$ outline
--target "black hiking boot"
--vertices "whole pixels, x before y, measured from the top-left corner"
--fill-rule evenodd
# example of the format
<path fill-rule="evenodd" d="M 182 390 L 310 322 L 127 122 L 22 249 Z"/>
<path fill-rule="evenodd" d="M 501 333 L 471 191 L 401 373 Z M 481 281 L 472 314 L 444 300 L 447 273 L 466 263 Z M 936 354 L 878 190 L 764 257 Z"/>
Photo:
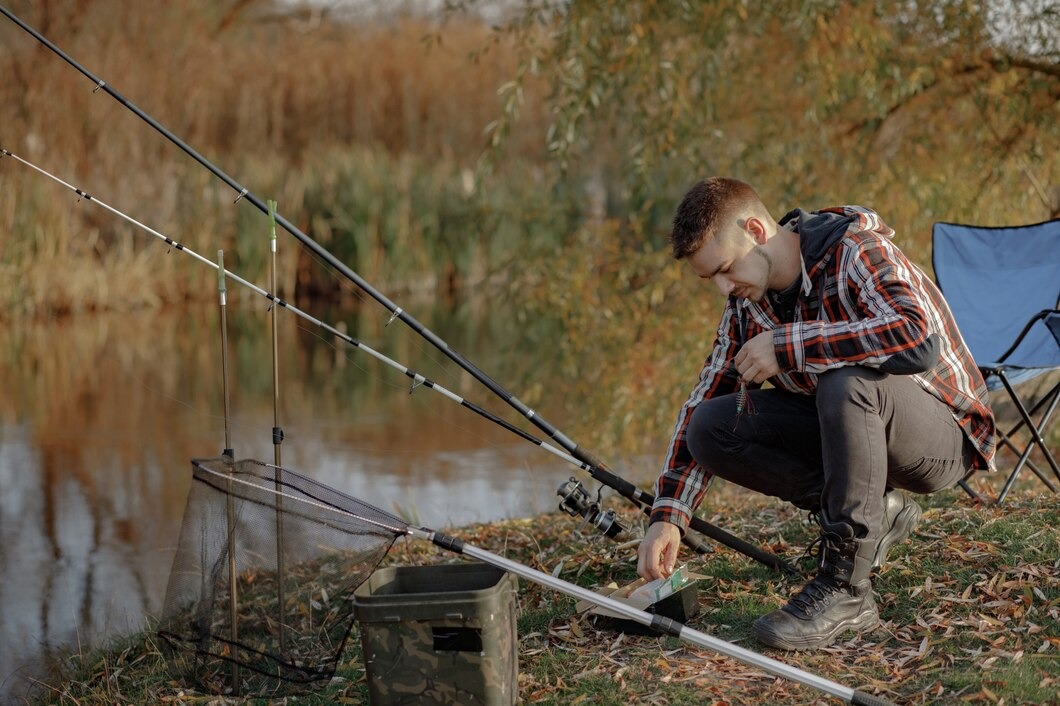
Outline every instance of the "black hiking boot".
<path fill-rule="evenodd" d="M 909 536 L 920 520 L 922 511 L 919 505 L 899 491 L 893 489 L 884 496 L 884 532 L 878 542 L 872 559 L 871 568 L 873 572 L 878 571 L 886 560 L 889 549 Z"/>
<path fill-rule="evenodd" d="M 873 595 L 868 558 L 858 555 L 868 548 L 853 538 L 853 530 L 847 524 L 826 522 L 822 516 L 822 531 L 817 575 L 782 607 L 757 619 L 751 626 L 757 639 L 764 644 L 778 649 L 795 650 L 815 649 L 831 644 L 845 631 L 863 632 L 876 627 L 880 622 Z"/>

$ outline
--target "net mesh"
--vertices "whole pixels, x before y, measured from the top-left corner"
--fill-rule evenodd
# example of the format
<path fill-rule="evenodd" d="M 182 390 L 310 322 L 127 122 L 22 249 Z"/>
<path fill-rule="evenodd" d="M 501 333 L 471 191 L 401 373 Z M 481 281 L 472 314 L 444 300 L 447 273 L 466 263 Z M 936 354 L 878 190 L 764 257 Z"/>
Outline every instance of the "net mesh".
<path fill-rule="evenodd" d="M 276 695 L 296 694 L 326 683 L 333 676 L 354 621 L 352 593 L 373 572 L 397 538 L 409 528 L 404 521 L 292 471 L 256 461 L 221 458 L 192 461 L 193 478 L 158 631 L 170 668 L 187 682 L 209 693 Z"/>

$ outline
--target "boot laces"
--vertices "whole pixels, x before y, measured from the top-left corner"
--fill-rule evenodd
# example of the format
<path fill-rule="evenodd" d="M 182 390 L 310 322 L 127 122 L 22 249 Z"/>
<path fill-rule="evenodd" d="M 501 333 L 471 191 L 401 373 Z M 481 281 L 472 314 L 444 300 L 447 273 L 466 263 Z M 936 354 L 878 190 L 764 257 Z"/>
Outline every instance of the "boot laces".
<path fill-rule="evenodd" d="M 844 540 L 837 533 L 825 531 L 821 525 L 821 514 L 817 511 L 809 511 L 810 522 L 816 524 L 821 528 L 818 537 L 811 542 L 797 561 L 801 562 L 806 559 L 812 559 L 819 570 L 826 551 L 830 549 L 836 551 L 842 547 Z"/>
<path fill-rule="evenodd" d="M 816 565 L 819 556 L 822 550 L 823 534 L 819 533 L 817 538 L 810 543 L 796 561 L 798 565 L 809 559 Z M 821 525 L 821 515 L 820 510 L 808 510 L 807 520 L 810 525 L 817 525 L 819 529 Z"/>
<path fill-rule="evenodd" d="M 791 598 L 786 607 L 790 611 L 801 616 L 812 617 L 831 602 L 832 597 L 836 594 L 843 592 L 842 588 L 829 577 L 818 575 L 804 586 L 799 593 Z"/>

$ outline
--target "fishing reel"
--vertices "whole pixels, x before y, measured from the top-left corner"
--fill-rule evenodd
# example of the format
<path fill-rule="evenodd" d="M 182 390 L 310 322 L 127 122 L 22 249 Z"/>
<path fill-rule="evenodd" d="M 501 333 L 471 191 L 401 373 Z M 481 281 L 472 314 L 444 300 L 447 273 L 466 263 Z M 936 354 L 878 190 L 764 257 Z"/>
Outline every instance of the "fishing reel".
<path fill-rule="evenodd" d="M 560 497 L 559 509 L 573 517 L 578 516 L 584 517 L 587 523 L 596 527 L 612 540 L 626 529 L 619 523 L 613 510 L 602 510 L 599 503 L 600 499 L 599 491 L 596 500 L 591 500 L 589 492 L 574 476 L 559 486 L 557 493 Z"/>

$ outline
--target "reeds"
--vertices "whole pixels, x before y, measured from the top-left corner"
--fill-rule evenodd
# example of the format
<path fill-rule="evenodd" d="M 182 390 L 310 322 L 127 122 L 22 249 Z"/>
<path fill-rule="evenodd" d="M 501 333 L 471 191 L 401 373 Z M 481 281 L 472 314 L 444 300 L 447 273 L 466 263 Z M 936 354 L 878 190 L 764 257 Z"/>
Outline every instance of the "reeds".
<path fill-rule="evenodd" d="M 407 16 L 361 25 L 302 17 L 297 10 L 267 2 L 244 2 L 225 8 L 189 1 L 150 6 L 128 0 L 88 4 L 12 2 L 11 9 L 130 100 L 264 198 L 278 198 L 281 213 L 322 238 L 369 275 L 444 287 L 487 277 L 499 246 L 535 227 L 516 223 L 523 213 L 497 215 L 496 204 L 533 202 L 536 183 L 520 178 L 520 193 L 472 199 L 466 185 L 484 141 L 482 130 L 498 110 L 495 88 L 513 69 L 515 58 L 503 42 L 489 42 L 489 27 L 470 19 L 439 25 Z M 266 244 L 257 231 L 262 220 L 250 207 L 231 207 L 234 196 L 158 134 L 11 23 L 0 24 L 0 72 L 11 78 L 0 86 L 0 144 L 202 253 L 229 247 L 235 262 L 263 262 Z M 12 163 L 0 164 L 0 310 L 25 314 L 158 305 L 208 292 L 204 279 L 141 254 L 146 247 L 119 220 L 90 206 L 76 207 L 70 194 Z M 513 142 L 512 153 L 531 158 L 537 139 Z M 298 261 L 286 264 L 285 285 L 294 286 Z M 302 281 L 305 292 L 332 285 Z M 505 235 L 492 232 L 493 223 L 508 224 Z M 546 194 L 535 202 L 552 206 Z"/>

